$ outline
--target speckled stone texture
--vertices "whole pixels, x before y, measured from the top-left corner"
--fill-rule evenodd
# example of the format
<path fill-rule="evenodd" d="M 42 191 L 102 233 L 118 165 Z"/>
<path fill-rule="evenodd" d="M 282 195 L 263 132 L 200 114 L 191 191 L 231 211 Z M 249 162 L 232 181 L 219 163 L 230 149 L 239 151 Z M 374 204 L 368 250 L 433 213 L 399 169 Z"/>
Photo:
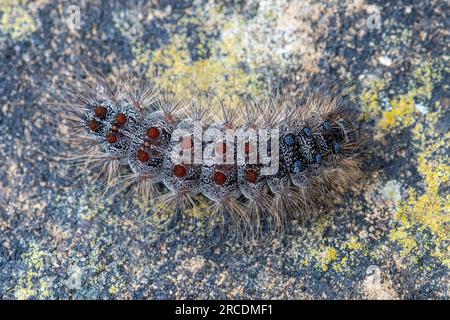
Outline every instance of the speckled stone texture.
<path fill-rule="evenodd" d="M 36 1 L 7 0 L 0 3 L 0 299 L 125 299 L 210 298 L 331 299 L 343 298 L 449 299 L 450 181 L 449 147 L 450 143 L 449 80 L 449 5 L 447 1 L 311 1 L 262 0 L 256 1 L 80 1 L 80 29 L 70 29 L 66 19 L 69 2 L 44 0 Z M 247 246 L 234 242 L 205 243 L 201 220 L 187 219 L 163 233 L 152 230 L 145 216 L 128 214 L 126 205 L 112 205 L 66 162 L 55 160 L 68 149 L 54 137 L 55 110 L 47 97 L 81 60 L 89 62 L 106 73 L 130 67 L 150 77 L 157 66 L 164 75 L 189 74 L 202 89 L 215 89 L 219 95 L 267 93 L 268 84 L 283 78 L 296 79 L 300 88 L 307 74 L 320 74 L 339 83 L 350 83 L 365 119 L 373 128 L 373 147 L 367 156 L 366 175 L 362 190 L 347 193 L 341 205 L 332 212 L 326 212 L 304 227 L 292 222 L 286 235 L 264 245 Z"/>

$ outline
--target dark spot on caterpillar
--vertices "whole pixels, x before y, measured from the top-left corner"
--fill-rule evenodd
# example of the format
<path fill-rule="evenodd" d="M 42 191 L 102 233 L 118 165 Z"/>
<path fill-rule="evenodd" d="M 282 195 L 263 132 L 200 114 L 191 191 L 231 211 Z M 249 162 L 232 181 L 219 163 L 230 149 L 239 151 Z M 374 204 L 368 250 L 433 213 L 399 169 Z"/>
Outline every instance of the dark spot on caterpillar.
<path fill-rule="evenodd" d="M 316 155 L 315 158 L 315 162 L 316 164 L 320 164 L 321 162 L 321 155 Z"/>
<path fill-rule="evenodd" d="M 306 126 L 303 130 L 303 132 L 307 137 L 311 137 L 311 130 L 307 127 Z"/>
<path fill-rule="evenodd" d="M 257 181 L 258 175 L 256 171 L 251 169 L 250 169 L 246 171 L 246 180 L 251 183 L 255 183 Z"/>
<path fill-rule="evenodd" d="M 334 142 L 332 146 L 333 150 L 333 151 L 335 154 L 339 154 L 341 150 L 341 147 L 339 143 L 335 142 Z"/>
<path fill-rule="evenodd" d="M 227 179 L 226 174 L 220 171 L 216 171 L 214 174 L 213 179 L 216 185 L 221 185 L 225 184 L 225 183 Z"/>
<path fill-rule="evenodd" d="M 332 126 L 330 122 L 326 121 L 323 123 L 323 126 L 326 131 L 330 131 L 332 128 Z"/>
<path fill-rule="evenodd" d="M 98 132 L 100 129 L 100 123 L 95 120 L 91 120 L 88 125 L 89 129 L 94 132 Z"/>
<path fill-rule="evenodd" d="M 127 118 L 125 114 L 121 113 L 119 113 L 116 117 L 116 122 L 118 126 L 118 127 L 122 127 L 126 124 Z"/>
<path fill-rule="evenodd" d="M 140 149 L 139 151 L 138 149 L 137 155 L 137 159 L 142 162 L 147 162 L 150 158 L 150 157 L 149 153 L 144 150 Z"/>
<path fill-rule="evenodd" d="M 101 106 L 96 106 L 94 110 L 95 116 L 100 119 L 105 119 L 107 114 L 107 110 L 106 108 Z"/>
<path fill-rule="evenodd" d="M 298 174 L 302 172 L 303 170 L 304 172 L 304 169 L 301 161 L 299 160 L 295 160 L 293 165 L 294 167 L 294 173 Z"/>
<path fill-rule="evenodd" d="M 184 165 L 180 164 L 179 164 L 174 166 L 173 172 L 176 177 L 181 178 L 185 177 L 187 173 L 186 167 Z"/>
<path fill-rule="evenodd" d="M 290 146 L 294 145 L 295 141 L 295 138 L 293 134 L 290 133 L 288 134 L 284 137 L 284 143 L 289 146 Z"/>
<path fill-rule="evenodd" d="M 160 136 L 160 132 L 159 128 L 155 127 L 150 127 L 147 131 L 147 136 L 152 139 L 156 139 Z"/>
<path fill-rule="evenodd" d="M 107 138 L 108 143 L 112 144 L 116 142 L 117 142 L 118 139 L 116 134 L 112 133 L 108 133 L 106 138 Z"/>

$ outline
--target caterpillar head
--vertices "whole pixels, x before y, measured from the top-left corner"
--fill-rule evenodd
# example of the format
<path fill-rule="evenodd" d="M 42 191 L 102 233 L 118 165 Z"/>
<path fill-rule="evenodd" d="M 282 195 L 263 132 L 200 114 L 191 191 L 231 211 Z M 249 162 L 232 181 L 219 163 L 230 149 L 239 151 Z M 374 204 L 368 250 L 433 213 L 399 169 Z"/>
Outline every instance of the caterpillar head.
<path fill-rule="evenodd" d="M 126 156 L 130 145 L 130 137 L 137 126 L 139 117 L 138 113 L 135 110 L 130 104 L 122 102 L 115 103 L 108 100 L 101 100 L 100 102 L 87 109 L 85 116 L 87 124 L 87 129 L 88 135 L 92 137 L 101 144 L 103 150 L 109 155 L 115 157 L 122 158 Z"/>
<path fill-rule="evenodd" d="M 139 115 L 131 104 L 122 102 L 118 102 L 116 109 L 116 112 L 112 115 L 112 119 L 107 124 L 107 132 L 104 140 L 102 144 L 103 149 L 109 154 L 122 158 L 126 157 L 131 143 L 131 137 L 138 125 Z"/>

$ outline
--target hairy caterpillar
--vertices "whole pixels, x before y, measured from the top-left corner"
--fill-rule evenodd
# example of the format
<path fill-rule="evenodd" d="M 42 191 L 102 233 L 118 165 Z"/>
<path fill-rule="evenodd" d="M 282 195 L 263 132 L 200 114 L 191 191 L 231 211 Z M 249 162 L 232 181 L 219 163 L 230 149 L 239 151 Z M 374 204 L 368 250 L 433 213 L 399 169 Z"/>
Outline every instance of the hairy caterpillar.
<path fill-rule="evenodd" d="M 63 93 L 60 113 L 66 139 L 75 144 L 77 154 L 70 159 L 90 168 L 96 178 L 102 179 L 107 186 L 113 186 L 116 194 L 131 188 L 133 198 L 138 193 L 142 207 L 149 207 L 151 199 L 167 210 L 180 215 L 196 206 L 199 193 L 205 196 L 210 205 L 208 210 L 211 220 L 226 228 L 230 226 L 244 234 L 260 235 L 264 231 L 282 231 L 287 221 L 294 219 L 302 221 L 339 199 L 344 191 L 361 176 L 359 124 L 351 103 L 336 90 L 318 86 L 303 90 L 302 95 L 278 91 L 267 98 L 251 97 L 228 103 L 211 93 L 197 90 L 188 95 L 165 88 L 155 81 L 149 80 L 134 81 L 129 77 L 120 77 L 116 80 L 108 80 L 103 75 L 81 81 L 82 85 Z M 171 84 L 176 83 L 177 79 L 171 79 Z"/>

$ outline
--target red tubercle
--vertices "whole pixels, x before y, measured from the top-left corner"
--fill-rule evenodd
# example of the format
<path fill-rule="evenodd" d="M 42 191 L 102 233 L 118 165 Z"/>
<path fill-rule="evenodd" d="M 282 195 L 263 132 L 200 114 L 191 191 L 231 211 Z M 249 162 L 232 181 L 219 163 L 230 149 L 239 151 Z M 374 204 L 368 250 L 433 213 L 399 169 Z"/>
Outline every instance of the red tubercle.
<path fill-rule="evenodd" d="M 156 139 L 160 136 L 160 132 L 159 128 L 155 127 L 150 127 L 147 131 L 147 136 L 152 139 Z"/>
<path fill-rule="evenodd" d="M 91 120 L 88 124 L 89 129 L 94 132 L 98 132 L 100 129 L 100 123 L 95 120 Z"/>
<path fill-rule="evenodd" d="M 250 169 L 245 172 L 245 174 L 246 180 L 251 183 L 255 183 L 256 182 L 258 177 L 258 174 L 255 170 L 251 169 Z"/>
<path fill-rule="evenodd" d="M 244 146 L 244 151 L 246 155 L 247 153 L 247 155 L 252 153 L 256 150 L 255 149 L 254 145 L 249 142 L 246 142 Z"/>
<path fill-rule="evenodd" d="M 187 170 L 185 166 L 181 164 L 177 164 L 176 166 L 175 164 L 173 171 L 174 175 L 178 178 L 182 178 L 186 176 L 187 172 Z"/>
<path fill-rule="evenodd" d="M 213 179 L 215 184 L 217 185 L 221 185 L 225 184 L 225 183 L 227 179 L 226 174 L 220 171 L 215 171 L 214 174 Z"/>
<path fill-rule="evenodd" d="M 117 142 L 118 138 L 116 134 L 112 133 L 108 133 L 106 137 L 107 140 L 109 144 L 112 144 Z"/>
<path fill-rule="evenodd" d="M 96 106 L 94 110 L 94 113 L 97 118 L 102 119 L 106 118 L 107 113 L 107 109 L 104 107 L 100 106 Z"/>
<path fill-rule="evenodd" d="M 148 152 L 142 149 L 140 149 L 139 151 L 138 149 L 137 155 L 137 159 L 141 162 L 147 162 L 150 158 L 150 156 Z"/>
<path fill-rule="evenodd" d="M 119 113 L 116 117 L 116 123 L 118 127 L 122 127 L 126 124 L 127 120 L 127 118 L 125 114 L 123 113 Z"/>

